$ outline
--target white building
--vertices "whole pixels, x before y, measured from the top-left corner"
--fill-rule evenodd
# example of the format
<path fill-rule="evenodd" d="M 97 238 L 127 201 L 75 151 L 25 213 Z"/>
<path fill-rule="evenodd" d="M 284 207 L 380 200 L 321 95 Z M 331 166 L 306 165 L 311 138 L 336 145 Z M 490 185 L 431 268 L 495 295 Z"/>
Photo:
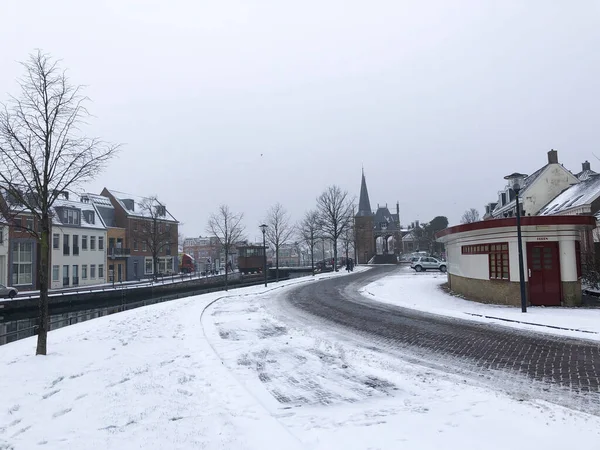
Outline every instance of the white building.
<path fill-rule="evenodd" d="M 520 304 L 520 281 L 516 217 L 484 221 L 449 227 L 437 234 L 437 240 L 446 245 L 448 282 L 452 290 L 471 299 L 487 303 L 496 303 L 516 306 Z M 523 262 L 527 301 L 529 305 L 540 306 L 580 305 L 582 300 L 581 286 L 580 239 L 582 233 L 595 227 L 595 217 L 586 215 L 574 216 L 541 216 L 523 217 L 522 222 Z"/>
<path fill-rule="evenodd" d="M 9 243 L 9 228 L 1 224 L 0 225 L 0 284 L 5 285 L 9 284 L 7 279 L 8 269 Z"/>
<path fill-rule="evenodd" d="M 60 199 L 55 201 L 53 209 L 52 241 L 51 265 L 51 288 L 92 285 L 105 283 L 107 278 L 106 258 L 107 236 L 106 226 L 93 203 L 85 203 Z"/>
<path fill-rule="evenodd" d="M 565 168 L 558 161 L 558 153 L 555 149 L 548 152 L 548 163 L 530 175 L 525 178 L 520 195 L 523 213 L 524 216 L 534 216 L 552 200 L 570 186 L 579 183 L 578 178 Z M 515 192 L 507 185 L 498 194 L 498 198 L 497 202 L 486 205 L 486 213 L 484 218 L 499 218 L 512 217 L 516 211 L 515 206 Z"/>

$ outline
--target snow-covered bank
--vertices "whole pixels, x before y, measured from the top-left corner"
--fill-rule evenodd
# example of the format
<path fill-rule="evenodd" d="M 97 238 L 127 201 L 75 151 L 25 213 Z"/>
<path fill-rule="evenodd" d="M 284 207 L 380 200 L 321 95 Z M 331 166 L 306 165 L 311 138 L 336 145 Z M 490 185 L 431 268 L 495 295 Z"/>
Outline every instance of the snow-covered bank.
<path fill-rule="evenodd" d="M 200 321 L 203 309 L 215 299 L 228 295 L 250 295 L 265 291 L 265 287 L 250 287 L 232 291 L 207 294 L 141 308 L 92 320 L 49 333 L 49 356 L 35 358 L 35 338 L 29 338 L 0 347 L 0 449 L 32 449 L 41 445 L 47 449 L 190 449 L 194 448 L 245 449 L 299 448 L 296 440 L 238 384 L 214 353 L 204 336 Z M 269 286 L 268 290 L 279 290 L 282 286 L 311 282 L 315 279 L 344 275 L 340 273 L 287 281 Z"/>
<path fill-rule="evenodd" d="M 397 275 L 388 276 L 367 285 L 360 291 L 366 298 L 399 306 L 442 315 L 477 321 L 490 323 L 548 333 L 563 335 L 578 338 L 600 340 L 600 309 L 553 307 L 528 307 L 527 313 L 522 313 L 520 308 L 507 306 L 484 304 L 459 298 L 448 294 L 441 290 L 440 285 L 447 281 L 447 275 L 439 273 L 416 273 L 409 269 L 400 269 Z"/>

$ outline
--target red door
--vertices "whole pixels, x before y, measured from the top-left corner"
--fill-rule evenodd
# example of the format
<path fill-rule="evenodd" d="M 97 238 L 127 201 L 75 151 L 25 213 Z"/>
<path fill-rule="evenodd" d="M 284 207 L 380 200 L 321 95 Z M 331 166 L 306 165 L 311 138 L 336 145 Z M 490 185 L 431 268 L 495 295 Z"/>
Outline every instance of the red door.
<path fill-rule="evenodd" d="M 531 304 L 535 306 L 560 306 L 561 300 L 560 263 L 559 264 L 558 242 L 528 242 L 527 247 L 529 278 L 529 299 Z"/>

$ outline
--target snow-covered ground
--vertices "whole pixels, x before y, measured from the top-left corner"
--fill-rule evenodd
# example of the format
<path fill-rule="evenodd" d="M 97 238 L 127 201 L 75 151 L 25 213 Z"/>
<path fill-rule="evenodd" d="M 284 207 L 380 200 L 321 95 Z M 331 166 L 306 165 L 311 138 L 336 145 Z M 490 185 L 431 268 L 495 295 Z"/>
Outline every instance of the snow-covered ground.
<path fill-rule="evenodd" d="M 463 379 L 414 364 L 345 339 L 315 323 L 314 327 L 288 316 L 281 306 L 281 296 L 293 285 L 346 274 L 342 272 L 283 282 L 269 288 L 255 287 L 202 295 L 132 310 L 50 332 L 48 357 L 34 357 L 34 337 L 0 347 L 0 446 L 1 450 L 42 448 L 49 449 L 301 449 L 482 449 L 529 448 L 562 449 L 574 446 L 593 449 L 600 440 L 600 418 L 542 402 L 510 398 L 498 392 L 471 386 Z"/>
<path fill-rule="evenodd" d="M 442 315 L 524 329 L 585 339 L 600 340 L 600 309 L 588 308 L 542 307 L 528 307 L 527 313 L 522 313 L 520 307 L 485 304 L 467 300 L 446 293 L 439 287 L 447 281 L 447 275 L 434 272 L 416 273 L 409 268 L 399 269 L 398 274 L 382 278 L 364 287 L 360 291 L 366 298 L 399 306 Z"/>

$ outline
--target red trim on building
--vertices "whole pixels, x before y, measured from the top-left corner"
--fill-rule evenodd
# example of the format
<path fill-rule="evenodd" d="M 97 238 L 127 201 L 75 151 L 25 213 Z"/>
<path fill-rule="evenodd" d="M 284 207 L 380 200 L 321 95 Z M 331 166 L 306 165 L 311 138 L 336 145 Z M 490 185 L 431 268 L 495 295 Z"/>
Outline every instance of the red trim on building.
<path fill-rule="evenodd" d="M 596 220 L 594 216 L 588 215 L 575 215 L 573 216 L 527 216 L 521 218 L 521 226 L 535 226 L 572 225 L 592 227 L 596 227 Z M 435 235 L 436 239 L 447 235 L 465 232 L 496 228 L 511 227 L 516 227 L 516 217 L 499 219 L 482 221 L 450 227 L 440 231 Z"/>

